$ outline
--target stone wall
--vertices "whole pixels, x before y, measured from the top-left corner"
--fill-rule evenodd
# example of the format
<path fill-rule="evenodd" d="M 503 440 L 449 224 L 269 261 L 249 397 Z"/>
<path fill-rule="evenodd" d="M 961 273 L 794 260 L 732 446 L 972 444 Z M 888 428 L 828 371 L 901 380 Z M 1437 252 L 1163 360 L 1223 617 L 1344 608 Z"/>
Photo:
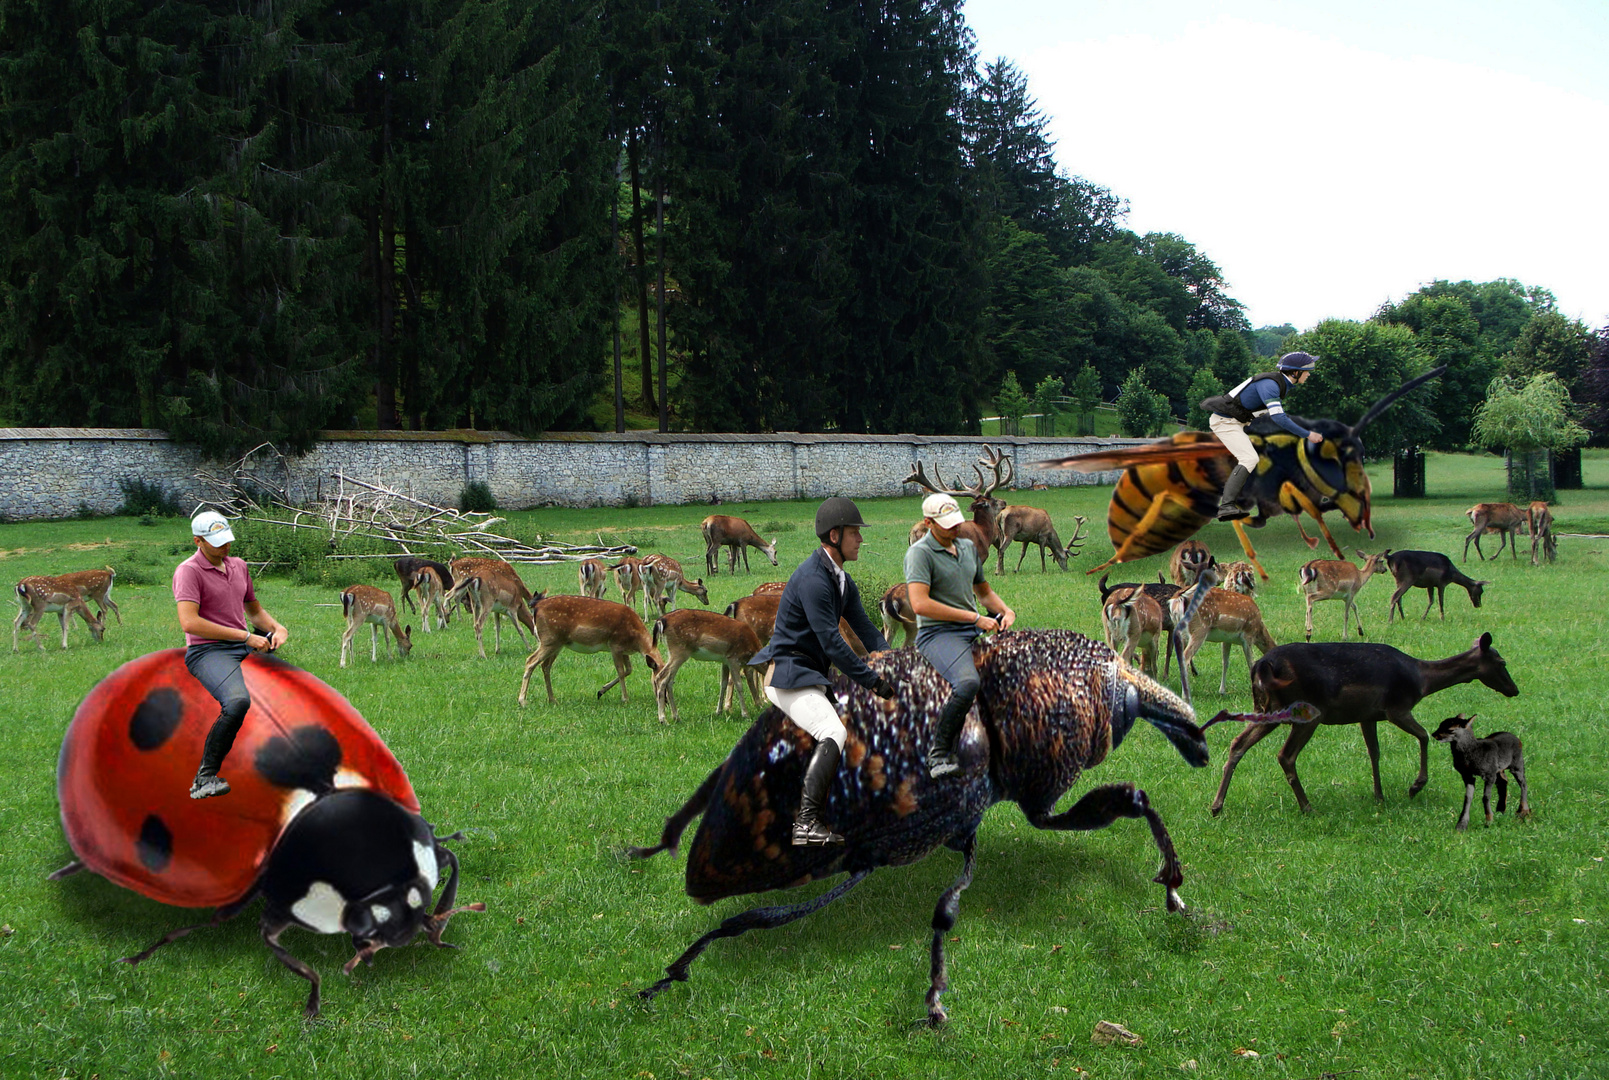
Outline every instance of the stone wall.
<path fill-rule="evenodd" d="M 1142 444 L 1143 440 L 761 434 L 556 433 L 534 441 L 499 432 L 328 432 L 309 454 L 289 461 L 283 485 L 297 500 L 310 501 L 331 490 L 337 473 L 389 486 L 437 504 L 455 505 L 466 482 L 485 481 L 502 507 L 639 505 L 825 498 L 837 494 L 866 497 L 912 495 L 918 488 L 900 483 L 917 460 L 954 483 L 969 483 L 984 445 L 994 445 L 1013 459 L 1016 486 L 1114 483 L 1118 473 L 1085 474 L 1063 469 L 1035 469 L 1032 462 L 1099 449 Z M 81 512 L 111 513 L 123 503 L 118 479 L 138 477 L 199 501 L 202 493 L 194 473 L 226 468 L 155 430 L 0 428 L 0 518 L 15 520 L 71 517 Z"/>

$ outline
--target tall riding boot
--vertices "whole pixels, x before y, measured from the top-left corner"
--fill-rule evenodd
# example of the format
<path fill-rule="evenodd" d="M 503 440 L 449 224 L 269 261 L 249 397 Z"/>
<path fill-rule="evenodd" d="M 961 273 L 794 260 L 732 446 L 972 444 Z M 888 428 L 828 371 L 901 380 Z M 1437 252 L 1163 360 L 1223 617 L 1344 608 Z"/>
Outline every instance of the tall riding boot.
<path fill-rule="evenodd" d="M 239 710 L 241 715 L 236 717 L 233 710 L 226 708 L 209 731 L 204 743 L 202 760 L 190 792 L 190 798 L 197 799 L 227 794 L 231 791 L 228 782 L 218 775 L 218 771 L 231 748 L 243 720 L 244 710 Z"/>
<path fill-rule="evenodd" d="M 1216 518 L 1221 521 L 1239 519 L 1249 516 L 1248 511 L 1239 505 L 1242 492 L 1250 477 L 1250 472 L 1246 467 L 1237 463 L 1226 482 L 1223 490 Z"/>
<path fill-rule="evenodd" d="M 961 770 L 956 750 L 956 744 L 976 695 L 953 692 L 942 708 L 934 728 L 926 762 L 931 778 L 939 778 Z"/>
<path fill-rule="evenodd" d="M 818 817 L 826 802 L 830 786 L 838 771 L 841 754 L 838 744 L 829 738 L 818 741 L 805 775 L 799 811 L 793 828 L 792 843 L 796 846 L 821 846 L 844 843 L 844 837 L 831 831 Z"/>

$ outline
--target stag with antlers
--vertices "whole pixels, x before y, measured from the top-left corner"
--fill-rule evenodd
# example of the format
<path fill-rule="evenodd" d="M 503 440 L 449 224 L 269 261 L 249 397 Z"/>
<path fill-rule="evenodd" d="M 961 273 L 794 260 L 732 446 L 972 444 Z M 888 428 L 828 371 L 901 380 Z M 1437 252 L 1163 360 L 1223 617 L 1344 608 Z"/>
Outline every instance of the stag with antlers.
<path fill-rule="evenodd" d="M 993 492 L 1009 484 L 1013 476 L 1012 462 L 1000 451 L 986 445 L 978 463 L 972 466 L 978 477 L 977 485 L 961 488 L 945 487 L 935 464 L 934 479 L 929 479 L 921 462 L 913 463 L 912 472 L 901 482 L 917 484 L 930 493 L 948 495 L 959 502 L 962 498 L 970 500 L 969 509 L 973 516 L 971 522 L 962 522 L 955 535 L 973 541 L 981 557 L 993 547 L 997 535 L 1000 515 L 1007 508 L 1004 500 L 993 498 Z M 919 530 L 925 532 L 926 520 L 913 528 L 909 542 L 914 545 L 921 537 Z M 979 465 L 989 466 L 992 475 L 987 481 Z"/>

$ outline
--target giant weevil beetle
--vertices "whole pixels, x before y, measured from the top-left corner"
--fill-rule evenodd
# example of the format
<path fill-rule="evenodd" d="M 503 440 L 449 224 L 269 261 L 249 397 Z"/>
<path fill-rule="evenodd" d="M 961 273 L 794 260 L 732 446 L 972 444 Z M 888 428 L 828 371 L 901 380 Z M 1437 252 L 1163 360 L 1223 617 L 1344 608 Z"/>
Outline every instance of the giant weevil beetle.
<path fill-rule="evenodd" d="M 842 847 L 793 847 L 789 835 L 814 741 L 774 707 L 762 714 L 680 810 L 667 819 L 658 846 L 629 850 L 640 859 L 675 847 L 687 825 L 703 814 L 687 863 L 686 892 L 704 904 L 732 896 L 794 886 L 847 872 L 849 877 L 813 900 L 793 905 L 757 908 L 729 918 L 693 943 L 641 997 L 649 1000 L 675 982 L 687 980 L 690 964 L 715 940 L 792 922 L 840 898 L 879 867 L 915 863 L 942 845 L 963 853 L 962 873 L 941 895 L 933 914 L 928 1020 L 935 1025 L 947 1018 L 939 999 L 947 984 L 942 937 L 956 922 L 960 894 L 973 879 L 977 829 L 988 807 L 1005 800 L 1017 802 L 1035 828 L 1082 831 L 1102 828 L 1120 818 L 1146 818 L 1163 859 L 1155 881 L 1165 888 L 1167 910 L 1183 912 L 1181 865 L 1161 817 L 1132 782 L 1099 786 L 1061 814 L 1053 808 L 1085 768 L 1099 764 L 1141 718 L 1157 726 L 1192 767 L 1208 764 L 1208 745 L 1189 705 L 1161 685 L 1123 663 L 1111 648 L 1067 630 L 1004 632 L 977 650 L 981 691 L 957 746 L 963 772 L 933 781 L 923 763 L 931 724 L 950 688 L 912 649 L 873 655 L 868 662 L 898 685 L 897 699 L 885 701 L 840 677 L 832 690 L 850 735 L 827 808 L 832 827 L 846 837 Z"/>

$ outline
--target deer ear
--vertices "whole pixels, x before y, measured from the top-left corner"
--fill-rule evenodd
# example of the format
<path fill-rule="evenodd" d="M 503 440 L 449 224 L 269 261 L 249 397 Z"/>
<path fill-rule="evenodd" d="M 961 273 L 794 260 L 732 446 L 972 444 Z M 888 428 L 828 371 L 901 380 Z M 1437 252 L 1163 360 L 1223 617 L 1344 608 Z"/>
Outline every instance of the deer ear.
<path fill-rule="evenodd" d="M 1489 651 L 1492 645 L 1493 638 L 1491 632 L 1486 632 L 1481 635 L 1476 644 L 1483 651 Z"/>

